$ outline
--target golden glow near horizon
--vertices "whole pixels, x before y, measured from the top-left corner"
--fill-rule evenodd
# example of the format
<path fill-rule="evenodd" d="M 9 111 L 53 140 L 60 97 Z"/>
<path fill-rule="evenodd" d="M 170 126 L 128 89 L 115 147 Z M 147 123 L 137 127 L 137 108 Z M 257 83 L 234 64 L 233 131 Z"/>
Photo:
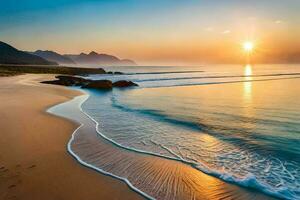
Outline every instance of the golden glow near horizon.
<path fill-rule="evenodd" d="M 244 97 L 245 103 L 249 104 L 250 103 L 252 102 L 252 74 L 253 76 L 252 70 L 252 66 L 249 64 L 247 64 L 244 68 L 244 74 L 245 78 L 244 87 Z"/>
<path fill-rule="evenodd" d="M 252 75 L 252 66 L 249 64 L 247 64 L 244 68 L 244 74 L 247 78 L 248 77 Z"/>
<path fill-rule="evenodd" d="M 35 51 L 39 49 L 51 50 L 61 54 L 74 54 L 87 53 L 94 51 L 134 60 L 140 65 L 198 65 L 212 63 L 235 64 L 245 63 L 245 57 L 247 56 L 257 63 L 268 63 L 299 62 L 300 48 L 299 37 L 300 29 L 299 22 L 300 16 L 297 9 L 300 5 L 300 0 L 270 1 L 227 1 L 223 3 L 216 1 L 119 1 L 112 0 L 108 1 L 79 1 L 75 0 L 66 2 L 45 0 L 41 1 L 27 0 L 33 3 L 25 1 L 15 4 L 11 1 L 4 1 L 3 7 L 6 12 L 0 12 L 1 32 L 1 40 L 21 50 L 28 51 Z M 25 23 L 28 18 L 33 23 Z M 238 11 L 232 12 L 233 8 Z"/>
<path fill-rule="evenodd" d="M 254 47 L 254 43 L 251 41 L 247 41 L 243 43 L 243 47 L 244 51 L 248 52 L 246 53 L 251 53 L 253 51 Z"/>

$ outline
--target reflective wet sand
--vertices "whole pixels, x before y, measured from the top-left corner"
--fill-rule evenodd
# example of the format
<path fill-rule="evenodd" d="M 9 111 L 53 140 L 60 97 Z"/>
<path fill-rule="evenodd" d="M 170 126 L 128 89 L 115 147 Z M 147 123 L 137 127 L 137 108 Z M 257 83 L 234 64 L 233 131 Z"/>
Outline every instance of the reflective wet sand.
<path fill-rule="evenodd" d="M 81 123 L 83 125 L 74 133 L 74 137 L 70 145 L 72 151 L 84 162 L 108 173 L 128 180 L 134 189 L 139 190 L 148 195 L 156 199 L 273 199 L 254 190 L 243 188 L 227 183 L 216 178 L 205 174 L 197 170 L 190 166 L 180 162 L 158 157 L 130 151 L 119 147 L 106 140 L 97 133 L 95 127 L 95 123 L 79 110 L 79 104 L 86 99 L 86 96 L 81 96 L 71 101 L 52 108 L 50 111 L 56 114 Z M 125 119 L 115 119 L 118 120 L 127 120 Z"/>

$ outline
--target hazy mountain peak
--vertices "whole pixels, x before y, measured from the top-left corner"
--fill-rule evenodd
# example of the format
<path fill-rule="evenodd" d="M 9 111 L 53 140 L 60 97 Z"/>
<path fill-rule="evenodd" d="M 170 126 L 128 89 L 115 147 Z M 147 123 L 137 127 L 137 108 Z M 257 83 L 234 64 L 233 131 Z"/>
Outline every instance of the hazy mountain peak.
<path fill-rule="evenodd" d="M 5 48 L 13 50 L 17 50 L 17 49 L 13 47 L 8 44 L 1 41 L 0 42 L 0 46 L 2 49 Z"/>
<path fill-rule="evenodd" d="M 98 55 L 98 53 L 94 51 L 91 51 L 88 55 L 94 56 Z"/>
<path fill-rule="evenodd" d="M 39 56 L 28 53 L 27 52 L 21 51 L 11 46 L 10 45 L 0 41 L 0 63 L 3 64 L 19 64 L 38 65 L 57 65 L 57 63 L 55 62 L 51 62 Z"/>
<path fill-rule="evenodd" d="M 105 65 L 112 66 L 114 65 L 116 66 L 121 65 L 119 66 L 126 65 L 136 65 L 136 63 L 134 61 L 127 59 L 122 60 L 115 56 L 107 54 L 101 53 L 100 54 L 94 51 L 90 51 L 92 52 L 88 53 L 89 54 L 81 53 L 78 55 L 64 55 L 74 60 L 76 63 L 81 64 L 86 64 Z"/>
<path fill-rule="evenodd" d="M 57 53 L 57 52 L 46 50 L 38 50 L 34 52 L 31 52 L 31 54 L 39 56 L 45 59 L 50 61 L 55 62 L 62 64 L 75 64 L 75 62 L 71 59 L 70 58 Z"/>
<path fill-rule="evenodd" d="M 112 55 L 100 53 L 99 55 L 96 51 L 92 51 L 88 54 L 82 53 L 78 55 L 62 55 L 50 50 L 37 50 L 34 52 L 26 52 L 20 51 L 13 47 L 5 43 L 0 41 L 0 55 L 1 53 L 0 63 L 7 64 L 36 64 L 47 65 L 60 63 L 61 64 L 76 64 L 74 63 L 83 64 L 90 64 L 114 66 L 131 65 L 137 65 L 134 61 L 127 59 L 120 59 L 117 57 Z"/>

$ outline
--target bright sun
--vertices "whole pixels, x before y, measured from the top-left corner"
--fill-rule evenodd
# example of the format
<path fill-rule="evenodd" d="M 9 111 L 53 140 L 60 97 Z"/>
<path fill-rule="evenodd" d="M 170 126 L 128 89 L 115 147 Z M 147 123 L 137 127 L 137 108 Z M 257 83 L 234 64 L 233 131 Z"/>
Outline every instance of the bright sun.
<path fill-rule="evenodd" d="M 254 48 L 254 46 L 253 42 L 249 41 L 247 41 L 243 43 L 243 49 L 247 52 L 252 52 Z"/>

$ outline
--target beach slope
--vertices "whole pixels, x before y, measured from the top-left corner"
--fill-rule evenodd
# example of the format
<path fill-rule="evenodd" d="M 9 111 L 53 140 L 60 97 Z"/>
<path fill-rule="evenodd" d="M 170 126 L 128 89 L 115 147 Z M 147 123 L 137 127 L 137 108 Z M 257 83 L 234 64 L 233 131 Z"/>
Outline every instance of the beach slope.
<path fill-rule="evenodd" d="M 140 195 L 130 190 L 126 184 L 107 176 L 102 175 L 80 165 L 67 153 L 66 146 L 70 138 L 72 133 L 79 125 L 47 113 L 46 109 L 61 102 L 67 101 L 80 94 L 79 93 L 59 86 L 43 85 L 38 83 L 39 80 L 49 80 L 53 78 L 53 75 L 24 75 L 12 77 L 2 77 L 0 80 L 0 149 L 0 199 L 48 200 L 85 199 L 143 199 Z"/>

